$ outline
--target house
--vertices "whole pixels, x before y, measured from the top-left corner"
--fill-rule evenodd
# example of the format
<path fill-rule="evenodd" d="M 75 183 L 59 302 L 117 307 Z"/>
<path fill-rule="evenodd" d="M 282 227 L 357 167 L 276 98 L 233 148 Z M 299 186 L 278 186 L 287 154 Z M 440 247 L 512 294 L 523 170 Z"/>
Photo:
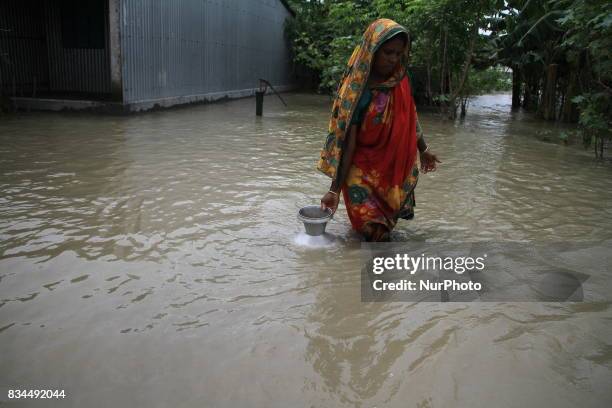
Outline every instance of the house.
<path fill-rule="evenodd" d="M 284 32 L 284 21 L 294 14 L 284 0 L 1 0 L 0 5 L 0 88 L 18 107 L 57 110 L 61 109 L 104 108 L 127 112 L 194 102 L 252 95 L 259 85 L 259 78 L 267 79 L 277 90 L 285 90 L 292 86 L 291 58 Z"/>

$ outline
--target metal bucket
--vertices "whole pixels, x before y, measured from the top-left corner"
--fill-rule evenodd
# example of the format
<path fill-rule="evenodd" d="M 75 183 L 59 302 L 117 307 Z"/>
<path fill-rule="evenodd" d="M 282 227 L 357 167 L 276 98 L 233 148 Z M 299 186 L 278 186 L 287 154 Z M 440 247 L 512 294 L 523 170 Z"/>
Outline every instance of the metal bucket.
<path fill-rule="evenodd" d="M 312 206 L 307 206 L 300 209 L 297 216 L 298 220 L 303 222 L 307 234 L 313 236 L 318 236 L 324 234 L 327 223 L 332 219 L 332 213 L 331 209 L 322 210 L 319 206 L 314 205 Z"/>

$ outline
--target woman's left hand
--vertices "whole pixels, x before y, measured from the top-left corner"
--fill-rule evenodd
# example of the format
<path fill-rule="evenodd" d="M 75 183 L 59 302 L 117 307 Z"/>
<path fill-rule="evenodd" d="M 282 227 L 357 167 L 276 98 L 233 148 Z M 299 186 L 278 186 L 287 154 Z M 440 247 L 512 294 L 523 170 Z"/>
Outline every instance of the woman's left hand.
<path fill-rule="evenodd" d="M 424 173 L 437 170 L 437 163 L 442 163 L 433 152 L 426 151 L 420 154 L 421 167 L 421 171 Z"/>

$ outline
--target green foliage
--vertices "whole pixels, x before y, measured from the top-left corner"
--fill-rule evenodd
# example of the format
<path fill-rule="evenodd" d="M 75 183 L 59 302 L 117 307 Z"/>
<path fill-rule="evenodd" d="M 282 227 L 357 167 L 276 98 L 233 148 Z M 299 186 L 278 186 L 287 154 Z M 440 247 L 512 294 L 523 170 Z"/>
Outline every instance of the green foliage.
<path fill-rule="evenodd" d="M 411 66 L 422 67 L 429 72 L 431 95 L 427 95 L 430 103 L 449 102 L 449 98 L 433 98 L 438 94 L 450 94 L 450 88 L 458 89 L 461 80 L 461 75 L 469 48 L 470 40 L 474 32 L 474 24 L 480 24 L 485 29 L 487 24 L 485 15 L 493 11 L 495 7 L 503 4 L 502 0 L 478 0 L 474 1 L 462 0 L 332 0 L 322 1 L 292 0 L 290 2 L 298 15 L 286 28 L 293 47 L 296 61 L 311 70 L 319 79 L 319 87 L 321 91 L 332 92 L 345 69 L 347 61 L 354 47 L 358 43 L 365 28 L 377 18 L 391 18 L 409 29 L 412 39 Z M 479 39 L 480 44 L 487 43 L 483 39 Z"/>
<path fill-rule="evenodd" d="M 538 113 L 547 119 L 578 120 L 586 144 L 599 141 L 610 138 L 612 86 L 612 4 L 607 0 L 509 0 L 505 23 L 506 31 L 494 37 L 491 42 L 493 60 L 517 70 L 520 83 L 514 89 L 518 91 L 525 89 L 523 106 L 534 108 L 534 104 L 538 104 Z M 579 115 L 575 114 L 578 107 Z"/>
<path fill-rule="evenodd" d="M 589 146 L 601 139 L 610 139 L 611 135 L 612 121 L 610 117 L 610 113 L 612 109 L 610 94 L 602 91 L 597 93 L 586 93 L 572 99 L 572 102 L 580 105 L 580 114 L 579 123 L 582 129 L 583 139 L 585 146 Z"/>
<path fill-rule="evenodd" d="M 311 71 L 321 91 L 330 93 L 335 90 L 353 48 L 370 22 L 381 17 L 390 18 L 407 27 L 411 34 L 411 68 L 415 93 L 421 101 L 452 111 L 456 111 L 458 104 L 473 95 L 494 91 L 525 92 L 516 100 L 523 101 L 523 106 L 533 109 L 537 106 L 543 118 L 578 121 L 588 140 L 610 138 L 612 86 L 612 3 L 608 0 L 289 0 L 296 13 L 296 18 L 287 25 L 287 34 L 292 44 L 296 61 Z M 500 66 L 509 67 L 516 73 L 514 77 Z M 512 79 L 518 82 L 512 87 Z"/>
<path fill-rule="evenodd" d="M 321 88 L 330 90 L 335 88 L 341 78 L 348 60 L 354 48 L 359 40 L 359 37 L 352 35 L 334 38 L 329 45 L 330 51 L 330 55 L 328 59 L 326 59 L 322 65 L 322 74 L 320 86 Z"/>
<path fill-rule="evenodd" d="M 297 14 L 296 18 L 287 20 L 285 31 L 292 45 L 295 62 L 300 64 L 316 72 L 321 72 L 325 60 L 328 56 L 327 45 L 333 37 L 333 33 L 330 30 L 326 21 L 327 7 L 316 2 L 290 1 L 290 3 Z"/>
<path fill-rule="evenodd" d="M 564 15 L 557 21 L 566 32 L 561 45 L 566 52 L 566 57 L 571 65 L 583 68 L 582 80 L 583 84 L 582 94 L 572 98 L 572 102 L 578 105 L 580 109 L 579 123 L 582 129 L 585 145 L 595 144 L 600 140 L 603 147 L 603 139 L 611 139 L 612 133 L 612 2 L 600 0 L 557 0 L 552 2 L 564 10 Z"/>
<path fill-rule="evenodd" d="M 450 100 L 450 96 L 447 94 L 439 94 L 433 97 L 433 101 L 439 103 L 446 103 Z"/>
<path fill-rule="evenodd" d="M 491 67 L 485 70 L 476 70 L 472 69 L 466 87 L 465 96 L 483 94 L 494 92 L 506 92 L 512 89 L 512 79 L 511 72 L 501 67 Z"/>

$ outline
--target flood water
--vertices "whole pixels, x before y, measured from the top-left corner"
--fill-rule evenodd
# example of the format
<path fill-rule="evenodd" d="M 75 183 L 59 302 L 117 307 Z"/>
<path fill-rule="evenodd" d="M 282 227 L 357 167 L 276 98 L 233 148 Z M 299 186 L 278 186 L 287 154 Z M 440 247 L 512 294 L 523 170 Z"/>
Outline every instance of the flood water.
<path fill-rule="evenodd" d="M 361 303 L 359 237 L 351 231 L 344 207 L 340 207 L 323 241 L 304 236 L 295 215 L 299 207 L 317 203 L 330 182 L 314 168 L 326 131 L 330 98 L 316 95 L 286 94 L 287 109 L 273 97 L 266 97 L 263 119 L 254 117 L 254 98 L 122 117 L 87 114 L 25 113 L 0 119 L 0 405 L 10 389 L 64 389 L 66 400 L 46 401 L 45 406 L 98 407 L 530 407 L 612 407 L 612 309 L 610 303 Z M 519 113 L 510 113 L 508 94 L 475 99 L 464 122 L 443 122 L 435 114 L 421 113 L 420 119 L 430 146 L 443 162 L 437 172 L 421 176 L 416 192 L 416 219 L 400 222 L 393 234 L 394 241 L 612 241 L 612 164 L 594 161 L 592 152 L 555 142 L 559 129 Z M 8 406 L 40 406 L 37 402 L 20 400 Z"/>

